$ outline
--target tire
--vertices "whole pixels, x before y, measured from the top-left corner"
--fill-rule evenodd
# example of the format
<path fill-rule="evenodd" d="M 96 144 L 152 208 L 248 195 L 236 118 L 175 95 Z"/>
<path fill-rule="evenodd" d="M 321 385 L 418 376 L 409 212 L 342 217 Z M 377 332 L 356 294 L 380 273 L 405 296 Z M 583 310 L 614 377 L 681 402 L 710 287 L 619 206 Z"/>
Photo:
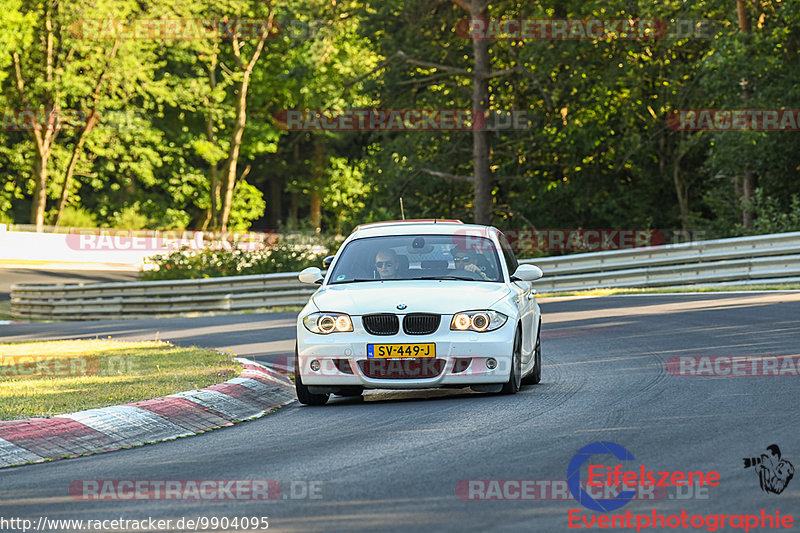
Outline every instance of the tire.
<path fill-rule="evenodd" d="M 541 351 L 541 335 L 540 337 L 541 324 L 537 333 L 537 337 L 535 349 L 534 348 L 535 366 L 534 371 L 524 378 L 522 380 L 522 384 L 527 385 L 535 385 L 541 383 L 541 368 L 542 364 Z"/>
<path fill-rule="evenodd" d="M 303 384 L 300 376 L 299 365 L 298 350 L 296 344 L 295 353 L 294 370 L 296 394 L 299 402 L 305 405 L 311 405 L 320 406 L 326 404 L 331 394 L 316 394 L 310 393 L 308 387 Z"/>
<path fill-rule="evenodd" d="M 521 336 L 519 331 L 517 331 L 514 341 L 514 347 L 512 355 L 511 370 L 508 382 L 504 384 L 501 390 L 501 394 L 515 394 L 519 390 L 521 383 Z"/>

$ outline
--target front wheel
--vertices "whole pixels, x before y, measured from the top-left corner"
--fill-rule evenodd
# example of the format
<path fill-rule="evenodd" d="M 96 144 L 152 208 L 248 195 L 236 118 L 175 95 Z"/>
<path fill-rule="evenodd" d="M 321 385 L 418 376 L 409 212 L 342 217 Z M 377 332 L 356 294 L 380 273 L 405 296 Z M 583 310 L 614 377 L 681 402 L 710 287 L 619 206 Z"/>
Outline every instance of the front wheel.
<path fill-rule="evenodd" d="M 501 393 L 506 394 L 515 394 L 519 390 L 521 383 L 521 373 L 522 369 L 521 364 L 521 336 L 518 330 L 515 336 L 513 352 L 511 360 L 511 370 L 508 382 L 503 385 Z"/>
<path fill-rule="evenodd" d="M 541 325 L 537 334 L 537 338 L 534 353 L 534 370 L 529 375 L 522 379 L 522 384 L 527 385 L 533 385 L 541 383 L 541 368 L 542 364 L 540 335 Z"/>
<path fill-rule="evenodd" d="M 296 345 L 295 352 L 294 371 L 296 394 L 299 402 L 305 405 L 314 405 L 318 406 L 326 404 L 330 396 L 329 394 L 315 394 L 310 392 L 307 386 L 302 383 L 299 368 L 298 350 Z"/>

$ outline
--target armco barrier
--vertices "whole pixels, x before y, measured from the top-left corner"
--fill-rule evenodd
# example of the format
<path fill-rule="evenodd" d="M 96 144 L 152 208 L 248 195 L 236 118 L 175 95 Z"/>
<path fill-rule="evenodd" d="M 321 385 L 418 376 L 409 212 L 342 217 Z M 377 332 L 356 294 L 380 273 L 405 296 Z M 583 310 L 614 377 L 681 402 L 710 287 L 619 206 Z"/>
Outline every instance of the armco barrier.
<path fill-rule="evenodd" d="M 80 285 L 14 285 L 11 292 L 11 310 L 14 318 L 27 318 L 67 320 L 134 318 L 216 311 L 236 311 L 283 306 L 304 305 L 316 288 L 299 282 L 296 273 L 271 274 L 186 280 L 170 280 L 143 282 L 117 282 Z"/>
<path fill-rule="evenodd" d="M 645 248 L 577 254 L 520 261 L 540 266 L 546 275 L 534 284 L 538 291 L 571 291 L 601 288 L 633 288 L 739 284 L 800 282 L 800 232 L 696 242 Z M 192 280 L 104 283 L 84 285 L 18 285 L 11 288 L 12 313 L 15 318 L 27 318 L 69 320 L 150 317 L 161 315 L 214 311 L 232 311 L 304 304 L 317 287 L 299 283 L 296 273 L 273 274 Z"/>
<path fill-rule="evenodd" d="M 775 282 L 800 282 L 800 232 L 694 242 L 653 247 L 578 254 L 522 260 L 521 263 L 537 264 L 544 272 L 546 276 L 535 284 L 538 291 L 571 291 L 601 288 L 628 288 L 669 287 L 704 284 L 723 284 L 734 282 L 743 284 Z"/>

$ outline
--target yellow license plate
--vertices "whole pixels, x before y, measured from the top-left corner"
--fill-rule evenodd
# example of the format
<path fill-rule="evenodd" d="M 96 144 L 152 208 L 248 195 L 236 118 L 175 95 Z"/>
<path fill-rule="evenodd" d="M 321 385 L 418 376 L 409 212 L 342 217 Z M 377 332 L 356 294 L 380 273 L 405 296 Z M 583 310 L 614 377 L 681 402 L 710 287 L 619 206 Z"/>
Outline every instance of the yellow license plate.
<path fill-rule="evenodd" d="M 367 354 L 368 358 L 416 358 L 435 357 L 435 343 L 425 343 L 423 344 L 367 344 Z"/>

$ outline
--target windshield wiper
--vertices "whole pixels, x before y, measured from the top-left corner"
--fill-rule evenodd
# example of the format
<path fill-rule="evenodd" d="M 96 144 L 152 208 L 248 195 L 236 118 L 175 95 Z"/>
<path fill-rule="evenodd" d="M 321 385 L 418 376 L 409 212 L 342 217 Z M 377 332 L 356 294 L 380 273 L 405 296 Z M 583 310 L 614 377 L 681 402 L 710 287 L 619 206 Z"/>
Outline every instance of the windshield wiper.
<path fill-rule="evenodd" d="M 363 278 L 354 278 L 354 279 L 338 281 L 333 281 L 329 284 L 346 284 L 351 283 L 362 282 L 383 281 L 379 279 Z"/>
<path fill-rule="evenodd" d="M 469 277 L 449 275 L 443 275 L 441 276 L 429 276 L 414 278 L 412 279 L 427 280 L 452 280 L 473 281 L 479 281 Z"/>

